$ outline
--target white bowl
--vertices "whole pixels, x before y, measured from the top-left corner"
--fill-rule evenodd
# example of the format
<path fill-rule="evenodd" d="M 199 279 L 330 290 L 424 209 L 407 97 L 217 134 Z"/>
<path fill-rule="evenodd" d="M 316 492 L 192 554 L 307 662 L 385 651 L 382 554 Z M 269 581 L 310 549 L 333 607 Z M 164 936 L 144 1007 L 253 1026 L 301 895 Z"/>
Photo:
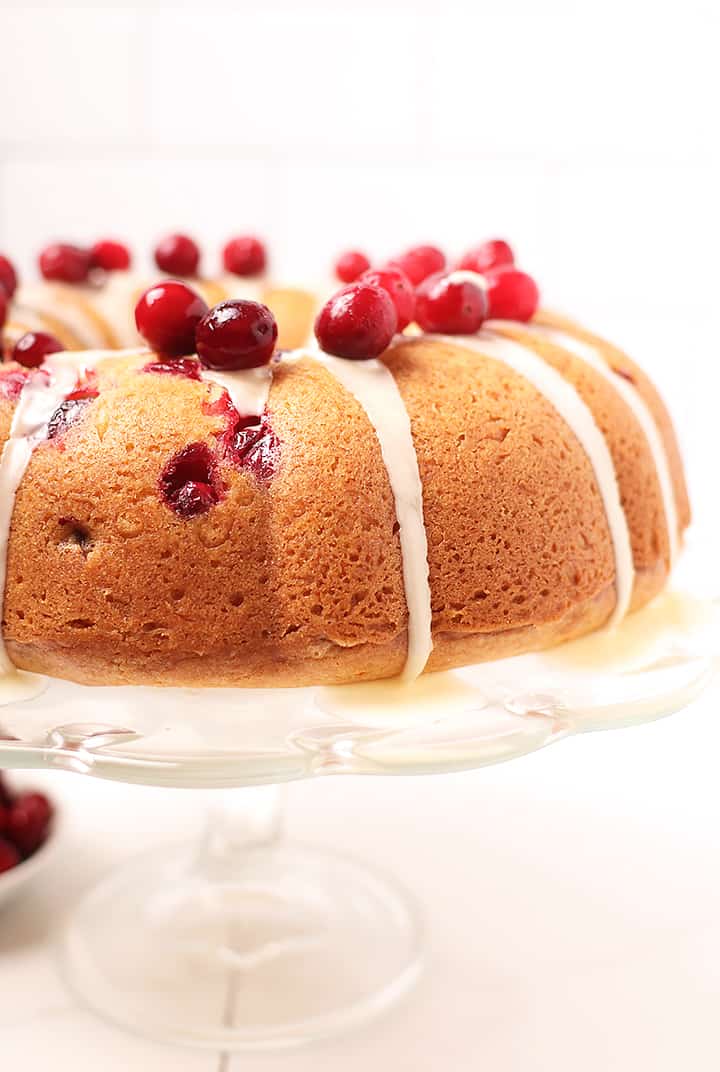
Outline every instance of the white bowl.
<path fill-rule="evenodd" d="M 51 863 L 58 843 L 60 822 L 60 810 L 53 800 L 54 811 L 49 832 L 46 840 L 34 854 L 14 868 L 0 874 L 0 910 L 28 887 Z"/>

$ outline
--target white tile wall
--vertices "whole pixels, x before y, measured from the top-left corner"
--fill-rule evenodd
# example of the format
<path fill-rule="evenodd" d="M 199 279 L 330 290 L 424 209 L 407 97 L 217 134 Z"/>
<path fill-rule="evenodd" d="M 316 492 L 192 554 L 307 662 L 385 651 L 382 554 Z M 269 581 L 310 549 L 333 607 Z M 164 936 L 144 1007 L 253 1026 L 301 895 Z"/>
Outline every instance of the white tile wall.
<path fill-rule="evenodd" d="M 66 153 L 93 143 L 131 146 L 136 134 L 138 97 L 136 90 L 137 77 L 132 75 L 137 38 L 138 12 L 127 9 L 94 10 L 90 8 L 41 9 L 18 5 L 0 10 L 0 39 L 3 48 L 0 69 L 0 98 L 3 102 L 1 138 L 18 152 Z"/>
<path fill-rule="evenodd" d="M 382 154 L 385 149 L 417 145 L 420 111 L 416 30 L 402 14 L 366 12 L 361 7 L 345 12 L 312 12 L 297 4 L 297 9 L 266 13 L 259 4 L 257 11 L 181 14 L 169 19 L 166 12 L 156 12 L 150 21 L 150 54 L 147 116 L 149 137 L 159 146 L 208 146 L 235 154 L 249 148 L 274 158 L 320 150 L 325 157 L 350 150 Z M 392 83 L 404 90 L 388 99 L 383 71 L 392 71 Z"/>
<path fill-rule="evenodd" d="M 661 314 L 668 307 L 710 312 L 716 297 L 711 255 L 720 239 L 716 194 L 720 177 L 716 111 L 720 80 L 714 55 L 720 24 L 716 3 L 690 0 L 681 6 L 643 0 L 586 5 L 564 0 L 508 0 L 504 3 L 414 0 L 278 0 L 229 6 L 151 3 L 120 7 L 0 6 L 0 243 L 29 271 L 37 248 L 54 236 L 84 240 L 113 231 L 146 252 L 159 232 L 182 227 L 203 238 L 208 271 L 217 263 L 217 245 L 232 231 L 254 228 L 269 237 L 280 276 L 321 275 L 339 247 L 360 243 L 379 258 L 414 240 L 435 240 L 455 249 L 495 232 L 512 238 L 554 302 L 591 313 L 621 308 Z"/>

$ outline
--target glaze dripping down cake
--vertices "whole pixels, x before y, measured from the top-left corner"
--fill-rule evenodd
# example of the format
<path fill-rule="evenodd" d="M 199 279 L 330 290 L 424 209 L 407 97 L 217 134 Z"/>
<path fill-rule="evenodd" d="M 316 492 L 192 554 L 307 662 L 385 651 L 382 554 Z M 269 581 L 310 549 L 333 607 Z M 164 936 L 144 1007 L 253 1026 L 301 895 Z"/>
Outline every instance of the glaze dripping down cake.
<path fill-rule="evenodd" d="M 2 628 L 6 665 L 87 683 L 213 686 L 288 686 L 353 682 L 420 673 L 540 649 L 615 623 L 665 586 L 690 516 L 682 466 L 670 418 L 652 382 L 620 349 L 564 318 L 541 310 L 512 262 L 495 274 L 479 253 L 453 272 L 443 266 L 415 280 L 403 260 L 334 294 L 318 316 L 314 345 L 278 350 L 275 319 L 265 306 L 247 298 L 194 307 L 192 284 L 182 313 L 167 280 L 150 289 L 160 293 L 138 305 L 138 325 L 149 346 L 43 354 L 34 367 L 10 361 L 0 368 L 0 548 L 5 576 Z M 307 320 L 307 304 L 288 301 L 281 317 L 298 333 Z M 155 341 L 168 322 L 185 339 L 158 352 Z"/>

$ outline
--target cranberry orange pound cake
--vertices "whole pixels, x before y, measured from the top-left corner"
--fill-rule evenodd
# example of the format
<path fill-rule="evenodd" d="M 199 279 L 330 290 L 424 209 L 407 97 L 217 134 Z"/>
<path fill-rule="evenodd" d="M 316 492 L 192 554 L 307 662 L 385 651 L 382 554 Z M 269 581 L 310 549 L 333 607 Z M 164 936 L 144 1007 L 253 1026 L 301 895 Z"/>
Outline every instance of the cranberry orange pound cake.
<path fill-rule="evenodd" d="M 209 686 L 300 686 L 406 676 L 539 649 L 615 624 L 663 589 L 690 517 L 682 466 L 668 413 L 648 377 L 620 350 L 570 321 L 539 309 L 536 283 L 516 267 L 508 244 L 496 240 L 474 249 L 452 268 L 435 247 L 419 247 L 374 271 L 353 252 L 342 269 L 349 281 L 318 313 L 313 344 L 289 350 L 277 346 L 277 320 L 267 305 L 243 296 L 208 307 L 208 290 L 180 280 L 163 279 L 140 296 L 134 316 L 146 346 L 70 352 L 46 330 L 15 339 L 0 370 L 0 554 L 4 664 L 86 683 Z"/>

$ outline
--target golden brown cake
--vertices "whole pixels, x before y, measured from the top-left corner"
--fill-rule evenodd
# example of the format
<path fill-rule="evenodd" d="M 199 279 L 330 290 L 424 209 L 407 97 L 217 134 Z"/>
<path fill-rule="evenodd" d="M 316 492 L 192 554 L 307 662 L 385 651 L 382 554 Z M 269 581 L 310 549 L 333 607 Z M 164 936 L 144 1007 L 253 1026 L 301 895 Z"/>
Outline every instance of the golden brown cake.
<path fill-rule="evenodd" d="M 49 420 L 47 436 L 35 445 L 15 498 L 8 547 L 2 636 L 15 666 L 93 684 L 288 686 L 384 678 L 401 673 L 408 649 L 408 608 L 396 503 L 376 432 L 361 404 L 315 352 L 297 353 L 276 363 L 262 419 L 249 429 L 238 429 L 222 384 L 198 378 L 192 361 L 185 374 L 169 374 L 156 354 L 140 350 L 97 361 Z M 671 549 L 690 520 L 681 463 L 668 414 L 647 377 L 619 350 L 568 322 L 542 314 L 530 325 L 501 322 L 474 338 L 399 337 L 380 359 L 393 376 L 409 417 L 421 483 L 432 611 L 430 671 L 540 648 L 595 630 L 609 620 L 617 601 L 617 564 L 606 509 L 586 448 L 546 395 L 492 352 L 498 340 L 511 338 L 561 377 L 588 407 L 611 455 L 632 551 L 631 607 L 641 606 L 662 588 L 670 569 Z M 189 444 L 198 455 L 184 460 L 216 491 L 211 510 L 185 517 L 167 505 Z M 612 376 L 635 391 L 655 421 L 670 476 L 675 515 L 672 532 L 654 454 L 635 412 L 611 382 Z M 5 444 L 26 371 L 8 364 L 0 373 L 0 443 Z M 552 328 L 592 347 L 612 372 L 608 379 L 551 335 Z"/>

